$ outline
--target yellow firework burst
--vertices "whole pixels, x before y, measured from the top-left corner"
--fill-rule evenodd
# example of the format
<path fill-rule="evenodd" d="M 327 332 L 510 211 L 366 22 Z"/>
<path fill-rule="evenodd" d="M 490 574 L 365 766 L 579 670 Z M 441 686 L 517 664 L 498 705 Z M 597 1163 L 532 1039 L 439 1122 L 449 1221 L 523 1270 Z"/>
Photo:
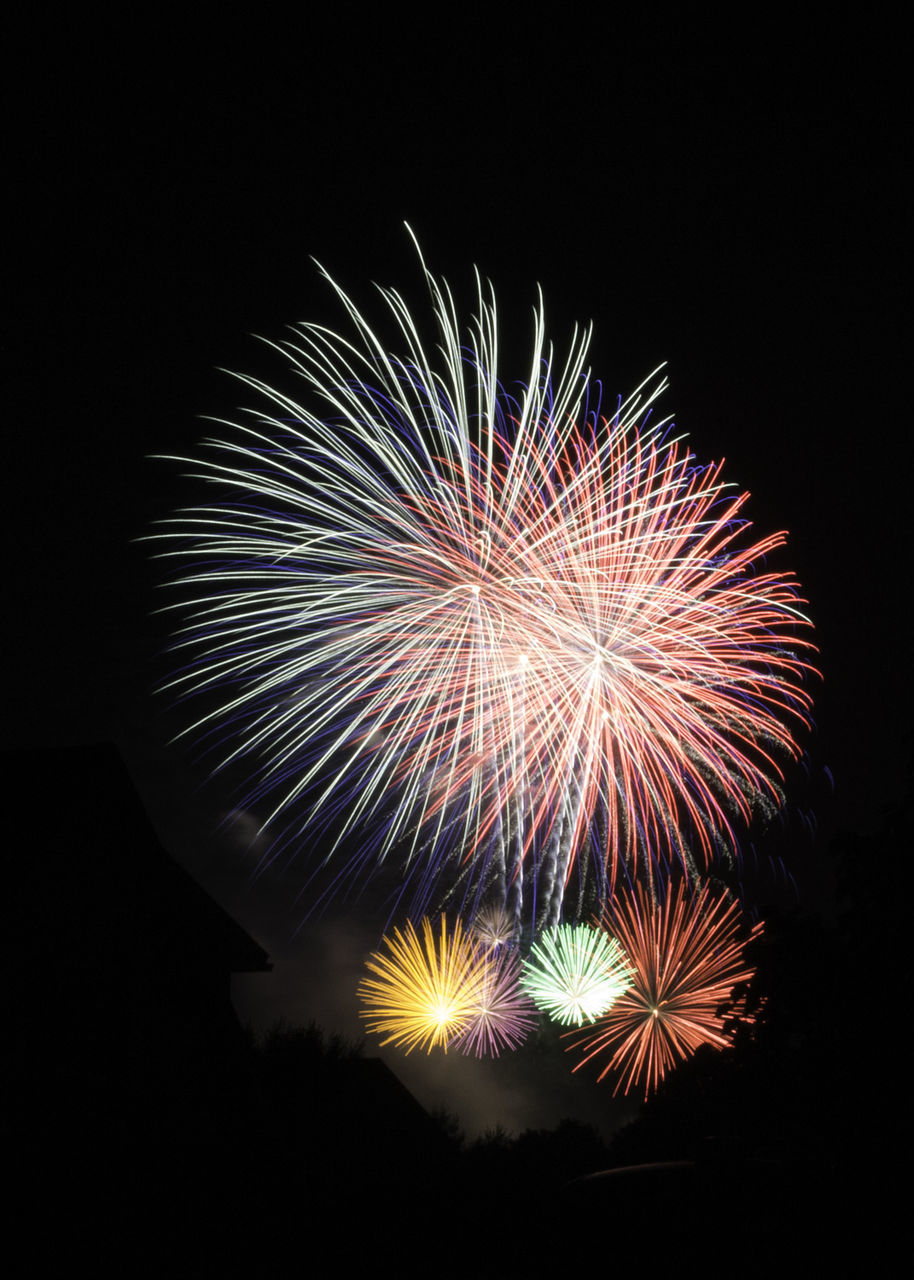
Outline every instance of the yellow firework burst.
<path fill-rule="evenodd" d="M 429 1051 L 438 1044 L 447 1050 L 448 1044 L 465 1032 L 480 1001 L 487 968 L 484 958 L 465 933 L 459 921 L 449 930 L 442 914 L 437 935 L 429 918 L 421 920 L 421 939 L 410 921 L 402 932 L 395 928 L 391 937 L 384 936 L 381 949 L 371 955 L 366 966 L 376 976 L 363 978 L 357 991 L 363 1006 L 361 1013 L 370 1032 L 383 1036 L 382 1045 L 391 1043 L 409 1052 L 417 1046 Z"/>

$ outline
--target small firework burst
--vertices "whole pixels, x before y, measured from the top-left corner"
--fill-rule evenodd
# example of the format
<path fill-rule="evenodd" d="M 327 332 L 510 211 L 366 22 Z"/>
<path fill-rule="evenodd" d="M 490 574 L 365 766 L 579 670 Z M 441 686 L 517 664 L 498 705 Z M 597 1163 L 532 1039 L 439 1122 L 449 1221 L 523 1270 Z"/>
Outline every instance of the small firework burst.
<path fill-rule="evenodd" d="M 369 1032 L 384 1036 L 382 1044 L 393 1044 L 409 1052 L 417 1046 L 429 1051 L 437 1044 L 445 1048 L 469 1027 L 480 1002 L 486 967 L 458 921 L 450 931 L 442 914 L 438 937 L 428 917 L 421 920 L 422 940 L 410 921 L 402 932 L 395 928 L 391 937 L 384 936 L 381 950 L 372 954 L 366 965 L 375 976 L 364 978 L 357 988 Z"/>
<path fill-rule="evenodd" d="M 523 965 L 521 983 L 538 1008 L 555 1021 L 568 1025 L 579 1025 L 586 1020 L 592 1021 L 608 1010 L 626 989 L 630 981 L 630 972 L 621 948 L 614 938 L 602 930 L 583 925 L 577 926 L 562 925 L 542 936 Z"/>
<path fill-rule="evenodd" d="M 472 1012 L 467 1029 L 457 1042 L 457 1047 L 465 1054 L 497 1057 L 503 1049 L 514 1050 L 526 1039 L 536 1022 L 535 1008 L 532 1000 L 520 985 L 520 961 L 515 952 L 501 948 L 484 955 L 480 952 L 480 962 L 483 972 L 476 1004 Z"/>
<path fill-rule="evenodd" d="M 485 908 L 476 915 L 471 926 L 472 933 L 481 946 L 486 950 L 499 949 L 514 942 L 516 935 L 516 922 L 503 906 L 497 905 Z"/>
<path fill-rule="evenodd" d="M 570 1048 L 584 1047 L 585 1055 L 575 1068 L 600 1055 L 610 1058 L 597 1079 L 603 1079 L 610 1071 L 620 1073 L 614 1092 L 643 1089 L 645 1098 L 656 1089 L 668 1071 L 705 1044 L 724 1049 L 732 1042 L 727 1020 L 753 1021 L 742 1001 L 734 1001 L 733 988 L 750 980 L 755 971 L 746 964 L 737 903 L 705 886 L 691 897 L 681 883 L 676 891 L 669 890 L 664 901 L 655 903 L 639 885 L 630 898 L 615 900 L 604 916 L 606 925 L 620 939 L 634 971 L 630 987 L 587 1034 L 574 1040 Z M 763 925 L 754 926 L 749 937 L 758 936 Z"/>

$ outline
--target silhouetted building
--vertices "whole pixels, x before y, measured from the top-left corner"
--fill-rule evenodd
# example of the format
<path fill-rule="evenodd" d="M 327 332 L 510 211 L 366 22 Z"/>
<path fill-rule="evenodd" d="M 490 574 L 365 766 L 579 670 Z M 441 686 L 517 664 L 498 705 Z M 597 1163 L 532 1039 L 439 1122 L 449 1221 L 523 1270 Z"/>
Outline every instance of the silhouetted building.
<path fill-rule="evenodd" d="M 2 774 L 9 791 L 4 812 L 22 834 L 7 849 L 3 891 L 7 1060 L 8 1078 L 4 1088 L 5 1131 L 32 1141 L 58 1141 L 68 1134 L 133 1142 L 145 1134 L 160 1142 L 179 1132 L 184 1140 L 219 1126 L 244 1091 L 244 1037 L 230 1002 L 231 973 L 270 970 L 268 956 L 161 847 L 115 746 L 105 744 L 67 749 L 6 753 Z"/>

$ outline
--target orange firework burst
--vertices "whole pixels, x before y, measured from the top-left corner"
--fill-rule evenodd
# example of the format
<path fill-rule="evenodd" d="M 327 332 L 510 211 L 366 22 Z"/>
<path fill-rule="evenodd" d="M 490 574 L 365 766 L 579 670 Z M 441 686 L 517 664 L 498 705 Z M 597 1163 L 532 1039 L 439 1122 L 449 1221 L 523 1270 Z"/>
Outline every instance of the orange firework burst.
<path fill-rule="evenodd" d="M 435 1045 L 447 1046 L 468 1029 L 482 997 L 487 967 L 480 953 L 468 938 L 458 920 L 450 932 L 442 914 L 437 938 L 429 918 L 421 920 L 422 940 L 410 921 L 403 932 L 395 928 L 392 937 L 383 937 L 383 950 L 372 954 L 366 965 L 376 977 L 363 979 L 358 989 L 369 1031 L 386 1037 L 381 1042 L 404 1048 L 407 1053 L 417 1046 L 431 1050 Z"/>
<path fill-rule="evenodd" d="M 725 1049 L 733 1040 L 726 1023 L 735 1017 L 750 1023 L 754 1019 L 745 1010 L 745 1003 L 733 1000 L 734 987 L 753 978 L 754 969 L 746 965 L 737 904 L 723 896 L 715 896 L 706 885 L 691 897 L 683 885 L 668 892 L 664 902 L 654 902 L 640 885 L 629 900 L 615 903 L 605 914 L 604 924 L 621 943 L 634 970 L 633 983 L 587 1035 L 578 1037 L 570 1048 L 583 1047 L 586 1055 L 574 1070 L 598 1055 L 611 1055 L 598 1080 L 612 1071 L 620 1073 L 615 1092 L 643 1088 L 646 1099 L 678 1061 L 688 1058 L 704 1043 Z M 760 923 L 751 930 L 750 938 L 756 937 L 763 927 Z"/>

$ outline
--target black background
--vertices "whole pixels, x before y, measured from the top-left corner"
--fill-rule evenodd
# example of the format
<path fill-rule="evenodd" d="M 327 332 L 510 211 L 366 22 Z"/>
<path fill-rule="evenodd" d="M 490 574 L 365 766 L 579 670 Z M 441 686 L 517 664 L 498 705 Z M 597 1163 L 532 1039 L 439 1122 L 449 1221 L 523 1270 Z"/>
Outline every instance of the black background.
<path fill-rule="evenodd" d="M 595 321 L 592 364 L 612 401 L 666 359 L 671 383 L 665 402 L 701 460 L 727 457 L 725 476 L 753 494 L 749 513 L 760 531 L 790 530 L 783 562 L 798 571 L 816 625 L 823 676 L 809 749 L 811 808 L 820 832 L 792 869 L 807 906 L 831 909 L 827 845 L 836 832 L 875 833 L 909 788 L 909 349 L 910 185 L 905 78 L 895 53 L 900 33 L 868 23 L 674 17 L 632 30 L 563 13 L 519 32 L 466 9 L 440 12 L 423 24 L 401 12 L 336 6 L 334 14 L 249 23 L 214 8 L 177 23 L 153 11 L 103 19 L 74 11 L 12 31 L 6 162 L 10 283 L 5 292 L 4 501 L 8 619 L 8 746 L 116 740 L 164 841 L 275 956 L 276 973 L 238 988 L 242 1012 L 261 1024 L 280 1012 L 358 1031 L 351 985 L 374 927 L 342 915 L 301 934 L 295 879 L 251 885 L 245 839 L 213 834 L 233 798 L 204 783 L 206 766 L 169 741 L 181 719 L 152 689 L 164 673 L 168 622 L 153 614 L 162 574 L 138 539 L 191 493 L 176 468 L 149 455 L 192 452 L 204 429 L 200 415 L 233 416 L 240 391 L 218 368 L 241 369 L 281 382 L 282 365 L 249 335 L 280 337 L 288 322 L 343 322 L 311 259 L 318 259 L 369 313 L 372 281 L 398 286 L 417 311 L 426 299 L 404 219 L 415 229 L 429 266 L 470 306 L 473 263 L 493 281 L 503 313 L 503 376 L 525 376 L 536 281 L 542 285 L 550 334 L 561 349 L 576 322 Z M 475 1111 L 476 1077 L 457 1095 L 440 1078 L 429 1097 L 456 1106 L 470 1125 L 551 1115 L 532 1100 Z M 880 845 L 878 877 L 903 886 L 904 850 Z M 35 802 L 24 797 L 12 826 L 37 822 Z M 53 802 L 54 777 L 36 779 L 36 796 Z"/>

